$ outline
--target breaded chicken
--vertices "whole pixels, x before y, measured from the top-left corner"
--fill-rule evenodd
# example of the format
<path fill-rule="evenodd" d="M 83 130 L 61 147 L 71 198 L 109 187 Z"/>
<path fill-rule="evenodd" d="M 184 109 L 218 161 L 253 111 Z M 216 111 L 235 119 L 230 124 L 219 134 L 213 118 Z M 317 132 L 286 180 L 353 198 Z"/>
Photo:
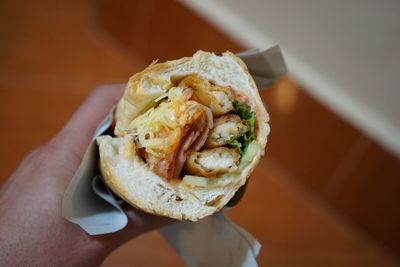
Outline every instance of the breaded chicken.
<path fill-rule="evenodd" d="M 215 119 L 214 120 L 214 126 L 211 130 L 205 144 L 205 148 L 211 148 L 216 147 L 223 146 L 227 144 L 235 137 L 241 135 L 245 133 L 249 130 L 249 126 L 247 121 L 242 119 L 237 115 L 232 114 L 228 114 Z"/>
<path fill-rule="evenodd" d="M 230 149 L 226 147 L 219 147 L 217 148 L 209 149 L 201 151 L 190 151 L 185 164 L 185 168 L 190 174 L 199 176 L 208 177 L 214 177 L 218 175 L 218 174 L 222 174 L 235 171 L 238 167 L 240 155 L 236 149 Z"/>
<path fill-rule="evenodd" d="M 179 84 L 179 86 L 188 87 L 194 89 L 193 99 L 206 106 L 210 108 L 214 116 L 219 116 L 228 113 L 234 109 L 233 102 L 233 96 L 232 89 L 228 86 L 224 86 L 226 87 L 216 85 L 207 80 L 202 78 L 197 74 L 191 74 L 184 78 Z"/>

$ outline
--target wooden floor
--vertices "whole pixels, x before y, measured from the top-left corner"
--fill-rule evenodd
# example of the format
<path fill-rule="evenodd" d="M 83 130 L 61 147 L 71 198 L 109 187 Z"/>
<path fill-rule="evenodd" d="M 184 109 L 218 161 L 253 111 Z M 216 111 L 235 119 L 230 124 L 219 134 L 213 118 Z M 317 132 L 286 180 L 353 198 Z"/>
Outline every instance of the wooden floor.
<path fill-rule="evenodd" d="M 377 144 L 318 103 L 289 78 L 284 78 L 272 87 L 262 91 L 261 95 L 271 114 L 272 133 L 270 137 L 266 155 L 252 177 L 246 195 L 240 204 L 228 213 L 232 218 L 256 237 L 264 245 L 258 259 L 261 266 L 395 266 L 400 252 L 400 204 L 400 161 Z M 61 128 L 78 105 L 96 84 L 126 82 L 130 75 L 142 69 L 154 59 L 166 60 L 190 55 L 198 49 L 220 52 L 227 50 L 238 52 L 243 48 L 176 1 L 110 1 L 49 1 L 8 0 L 0 2 L 0 131 L 0 183 L 6 179 L 28 151 L 45 142 Z M 103 266 L 181 266 L 181 262 L 156 231 L 130 242 L 110 255 Z"/>

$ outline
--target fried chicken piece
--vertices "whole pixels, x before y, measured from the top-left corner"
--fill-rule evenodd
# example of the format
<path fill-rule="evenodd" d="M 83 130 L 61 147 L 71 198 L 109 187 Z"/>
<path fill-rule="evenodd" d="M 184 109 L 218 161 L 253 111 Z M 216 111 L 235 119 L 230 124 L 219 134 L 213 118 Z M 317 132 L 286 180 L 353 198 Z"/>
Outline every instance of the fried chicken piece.
<path fill-rule="evenodd" d="M 214 116 L 219 116 L 228 113 L 234 109 L 233 102 L 233 94 L 232 89 L 228 86 L 220 86 L 213 84 L 209 81 L 200 77 L 198 74 L 191 74 L 184 78 L 179 84 L 179 86 L 188 87 L 194 89 L 193 96 L 193 100 L 194 100 L 210 108 Z"/>
<path fill-rule="evenodd" d="M 222 174 L 235 171 L 238 167 L 240 155 L 236 149 L 230 149 L 226 147 L 220 147 L 216 148 L 200 151 L 191 151 L 188 153 L 188 157 L 185 163 L 185 169 L 192 175 L 207 177 L 214 177 L 218 175 L 218 174 Z"/>
<path fill-rule="evenodd" d="M 205 148 L 211 148 L 216 147 L 223 146 L 227 144 L 235 137 L 241 135 L 245 133 L 249 130 L 249 126 L 247 121 L 242 119 L 237 115 L 232 114 L 228 114 L 215 119 L 214 120 L 214 126 L 211 130 L 207 139 L 205 143 Z"/>

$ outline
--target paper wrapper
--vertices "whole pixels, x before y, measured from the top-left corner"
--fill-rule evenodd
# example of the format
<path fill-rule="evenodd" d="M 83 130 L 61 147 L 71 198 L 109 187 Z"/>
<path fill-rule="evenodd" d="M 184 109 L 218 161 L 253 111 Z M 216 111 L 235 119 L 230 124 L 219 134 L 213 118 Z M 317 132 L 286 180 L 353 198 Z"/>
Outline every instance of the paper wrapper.
<path fill-rule="evenodd" d="M 251 235 L 231 221 L 221 212 L 214 215 L 209 216 L 197 222 L 177 222 L 160 229 L 161 233 L 185 263 L 189 266 L 257 266 L 256 258 L 261 246 Z M 102 181 L 98 167 L 98 148 L 95 141 L 96 137 L 105 133 L 110 128 L 115 110 L 113 108 L 108 115 L 99 125 L 77 171 L 71 181 L 64 195 L 62 211 L 64 218 L 78 225 L 90 235 L 97 235 L 115 232 L 124 228 L 128 222 L 128 218 L 121 207 L 122 201 L 113 194 Z M 279 77 L 286 73 L 286 67 L 279 46 L 274 46 L 264 50 L 257 49 L 237 54 L 246 64 L 257 85 L 261 89 L 271 84 Z M 229 203 L 231 207 L 239 201 L 245 189 L 242 189 L 240 194 L 236 194 L 233 201 Z"/>

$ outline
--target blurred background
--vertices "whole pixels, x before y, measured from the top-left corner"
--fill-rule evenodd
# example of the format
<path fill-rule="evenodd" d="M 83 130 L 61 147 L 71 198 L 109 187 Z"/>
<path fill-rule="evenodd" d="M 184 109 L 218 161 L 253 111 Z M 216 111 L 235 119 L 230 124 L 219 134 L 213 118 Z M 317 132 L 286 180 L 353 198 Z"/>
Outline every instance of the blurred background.
<path fill-rule="evenodd" d="M 101 84 L 126 82 L 129 77 L 158 58 L 162 61 L 191 55 L 198 49 L 219 53 L 227 50 L 237 52 L 278 42 L 286 59 L 289 73 L 272 86 L 261 91 L 261 95 L 269 110 L 272 128 L 266 155 L 252 176 L 245 197 L 238 206 L 228 212 L 230 217 L 256 237 L 263 246 L 258 259 L 260 266 L 395 266 L 400 264 L 400 106 L 400 72 L 400 5 L 398 1 L 363 1 L 269 0 L 265 1 L 247 0 L 168 1 L 88 0 L 56 1 L 0 0 L 0 165 L 0 184 L 9 176 L 27 152 L 49 140 L 66 122 L 73 112 L 94 87 Z M 109 256 L 102 266 L 184 266 L 158 232 L 152 232 L 128 243 Z"/>

